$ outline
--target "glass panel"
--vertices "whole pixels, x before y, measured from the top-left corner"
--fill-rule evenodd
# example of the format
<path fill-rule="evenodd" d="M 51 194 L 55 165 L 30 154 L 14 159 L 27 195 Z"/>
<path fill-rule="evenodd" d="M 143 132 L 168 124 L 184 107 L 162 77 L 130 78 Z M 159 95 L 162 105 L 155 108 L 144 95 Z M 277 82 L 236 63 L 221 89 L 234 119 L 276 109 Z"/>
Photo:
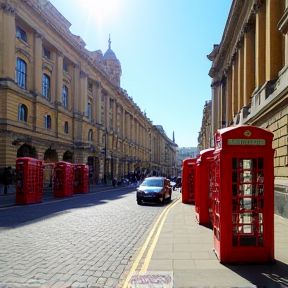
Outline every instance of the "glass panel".
<path fill-rule="evenodd" d="M 250 234 L 251 234 L 253 230 L 252 229 L 252 225 L 246 224 L 248 225 L 243 225 L 243 233 Z"/>
<path fill-rule="evenodd" d="M 252 169 L 253 168 L 252 161 L 251 159 L 243 159 L 243 169 Z"/>
<path fill-rule="evenodd" d="M 238 185 L 234 184 L 232 186 L 233 195 L 234 197 L 237 196 L 237 186 Z"/>
<path fill-rule="evenodd" d="M 239 185 L 239 189 L 237 197 L 238 196 L 243 196 L 244 194 L 244 189 L 245 189 L 243 184 L 241 185 Z"/>
<path fill-rule="evenodd" d="M 259 219 L 259 223 L 263 223 L 263 213 L 259 213 L 258 215 Z"/>
<path fill-rule="evenodd" d="M 251 171 L 244 171 L 243 174 L 243 182 L 252 182 L 253 176 Z"/>
<path fill-rule="evenodd" d="M 244 185 L 240 185 L 243 187 L 244 195 L 247 195 L 252 196 L 252 184 L 242 184 Z"/>
<path fill-rule="evenodd" d="M 258 169 L 264 169 L 264 159 L 262 158 L 258 158 Z"/>
<path fill-rule="evenodd" d="M 238 168 L 237 163 L 237 158 L 232 158 L 232 169 L 237 169 Z"/>
<path fill-rule="evenodd" d="M 237 171 L 233 171 L 232 174 L 232 182 L 237 182 L 238 177 L 237 176 Z"/>
<path fill-rule="evenodd" d="M 251 210 L 252 208 L 252 198 L 244 198 L 242 199 L 241 200 L 241 208 L 247 210 Z"/>

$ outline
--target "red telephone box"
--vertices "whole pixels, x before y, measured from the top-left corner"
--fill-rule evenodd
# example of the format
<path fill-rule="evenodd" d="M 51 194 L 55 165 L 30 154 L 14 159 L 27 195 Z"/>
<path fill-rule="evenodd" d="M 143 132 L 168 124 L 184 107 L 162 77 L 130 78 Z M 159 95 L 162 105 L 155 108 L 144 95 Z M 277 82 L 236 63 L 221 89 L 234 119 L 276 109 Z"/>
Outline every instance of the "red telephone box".
<path fill-rule="evenodd" d="M 42 188 L 43 184 L 42 165 L 42 161 L 40 160 L 28 157 L 21 157 L 16 160 L 16 200 L 15 198 L 17 204 L 26 204 L 40 202 L 42 201 Z"/>
<path fill-rule="evenodd" d="M 62 161 L 55 163 L 53 179 L 54 179 L 54 197 L 56 198 L 69 196 L 73 195 L 74 181 L 74 165 L 70 163 Z"/>
<path fill-rule="evenodd" d="M 82 164 L 75 164 L 74 167 L 74 176 L 75 174 L 74 181 L 74 193 L 88 193 L 88 185 L 89 173 L 89 169 L 88 165 Z"/>
<path fill-rule="evenodd" d="M 203 225 L 207 225 L 211 224 L 209 212 L 209 172 L 211 160 L 214 152 L 214 148 L 210 148 L 201 151 L 197 157 L 197 176 L 195 194 L 195 205 L 196 219 L 199 224 Z"/>
<path fill-rule="evenodd" d="M 195 200 L 195 190 L 196 174 L 196 170 L 197 166 L 196 163 L 196 158 L 191 158 L 183 160 L 182 175 L 182 189 L 181 187 L 182 193 L 182 203 L 190 204 L 194 202 Z"/>
<path fill-rule="evenodd" d="M 272 147 L 273 133 L 258 127 L 243 125 L 245 126 L 230 127 L 218 130 L 214 137 L 215 145 L 214 160 L 211 166 L 211 177 L 210 179 L 213 222 L 214 248 L 220 262 L 266 262 L 274 260 L 274 169 L 273 165 L 274 157 L 274 150 Z"/>

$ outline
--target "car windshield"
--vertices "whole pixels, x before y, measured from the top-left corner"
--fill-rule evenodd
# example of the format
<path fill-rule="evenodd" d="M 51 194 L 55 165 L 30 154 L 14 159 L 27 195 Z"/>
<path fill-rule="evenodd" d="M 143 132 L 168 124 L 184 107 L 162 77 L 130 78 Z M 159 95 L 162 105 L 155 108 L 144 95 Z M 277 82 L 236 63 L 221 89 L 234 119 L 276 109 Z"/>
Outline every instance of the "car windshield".
<path fill-rule="evenodd" d="M 153 186 L 162 187 L 163 185 L 163 179 L 145 179 L 141 185 L 144 186 L 148 186 L 152 187 Z"/>

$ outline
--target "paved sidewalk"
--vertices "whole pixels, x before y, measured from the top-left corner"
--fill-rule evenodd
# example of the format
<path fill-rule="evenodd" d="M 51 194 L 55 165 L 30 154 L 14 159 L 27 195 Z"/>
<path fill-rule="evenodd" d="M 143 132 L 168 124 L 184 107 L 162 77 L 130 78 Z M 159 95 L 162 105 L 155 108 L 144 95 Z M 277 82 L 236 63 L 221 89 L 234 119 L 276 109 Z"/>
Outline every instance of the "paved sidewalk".
<path fill-rule="evenodd" d="M 242 264 L 226 265 L 220 264 L 213 250 L 213 235 L 212 230 L 196 223 L 195 218 L 195 205 L 183 204 L 180 199 L 177 204 L 173 205 L 165 221 L 148 267 L 147 274 L 159 271 L 172 271 L 174 288 L 191 287 L 218 287 L 251 287 L 272 288 L 277 287 L 281 288 L 288 287 L 288 220 L 275 214 L 275 263 L 267 264 Z"/>
<path fill-rule="evenodd" d="M 147 251 L 144 252 L 135 273 L 139 273 L 140 268 L 147 266 L 144 270 L 145 274 L 152 275 L 162 274 L 171 275 L 172 281 L 171 285 L 166 287 L 182 288 L 210 288 L 214 287 L 220 288 L 237 287 L 246 288 L 250 287 L 265 288 L 284 288 L 288 287 L 288 219 L 275 215 L 275 263 L 251 264 L 220 264 L 214 252 L 213 245 L 213 234 L 211 229 L 200 225 L 195 220 L 195 206 L 181 203 L 181 194 L 180 199 L 173 202 L 164 213 L 154 231 L 155 235 L 151 240 L 147 246 Z M 0 196 L 0 208 L 15 204 L 15 195 Z M 90 193 L 94 193 L 115 188 L 111 186 L 97 185 L 90 188 Z M 43 192 L 43 202 L 54 200 L 52 190 Z M 165 287 L 167 286 L 145 286 L 129 285 L 125 287 Z"/>

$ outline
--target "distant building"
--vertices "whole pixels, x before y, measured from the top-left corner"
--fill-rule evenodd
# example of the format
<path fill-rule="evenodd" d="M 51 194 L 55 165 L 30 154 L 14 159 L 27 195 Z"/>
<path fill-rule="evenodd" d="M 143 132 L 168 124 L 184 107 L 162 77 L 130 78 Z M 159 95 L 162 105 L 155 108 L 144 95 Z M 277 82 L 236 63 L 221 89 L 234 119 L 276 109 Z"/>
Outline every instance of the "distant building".
<path fill-rule="evenodd" d="M 0 0 L 0 101 L 0 193 L 2 193 L 3 185 L 8 186 L 7 179 L 13 181 L 13 171 L 17 158 L 26 156 L 41 159 L 46 165 L 61 161 L 76 163 L 84 163 L 89 165 L 90 178 L 93 183 L 98 183 L 104 178 L 110 180 L 114 177 L 120 177 L 130 172 L 167 174 L 172 173 L 175 166 L 177 145 L 147 117 L 124 89 L 120 87 L 122 71 L 120 62 L 112 50 L 109 35 L 108 50 L 103 54 L 101 50 L 87 51 L 85 42 L 78 36 L 71 33 L 70 24 L 48 0 Z"/>
<path fill-rule="evenodd" d="M 185 159 L 190 158 L 194 158 L 198 155 L 199 149 L 198 151 L 198 147 L 179 147 L 178 150 L 178 168 L 179 166 L 181 170 L 182 165 L 182 161 Z"/>

